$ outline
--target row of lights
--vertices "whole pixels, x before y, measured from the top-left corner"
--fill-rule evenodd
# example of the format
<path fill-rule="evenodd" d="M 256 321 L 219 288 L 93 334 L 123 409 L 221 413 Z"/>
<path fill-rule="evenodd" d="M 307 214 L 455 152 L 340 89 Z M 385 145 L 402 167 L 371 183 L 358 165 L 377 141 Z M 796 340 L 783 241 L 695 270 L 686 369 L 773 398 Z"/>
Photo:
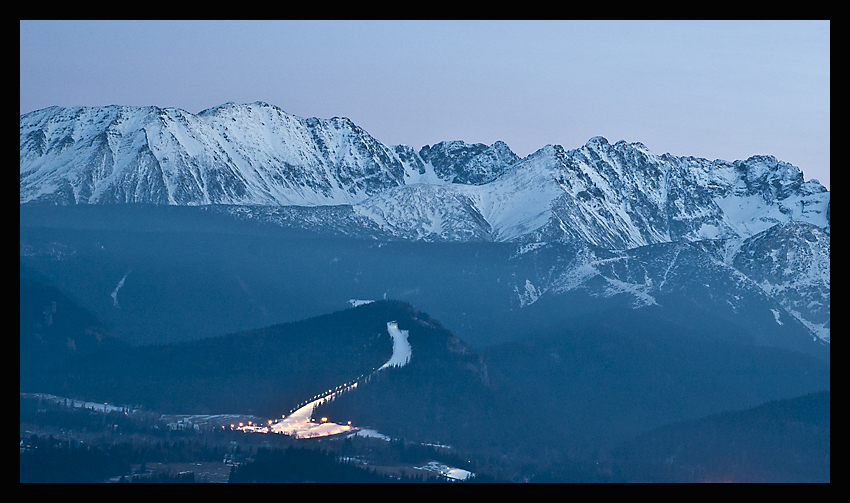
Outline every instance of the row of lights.
<path fill-rule="evenodd" d="M 322 417 L 321 419 L 321 423 L 325 423 L 329 420 L 328 419 L 327 417 Z M 238 426 L 239 428 L 244 427 L 244 423 L 239 421 Z M 230 424 L 231 429 L 232 429 L 236 428 L 236 424 Z M 268 424 L 271 425 L 275 422 L 272 420 L 268 420 Z M 252 426 L 253 425 L 252 421 L 248 421 L 248 426 Z M 346 425 L 351 426 L 351 421 L 348 421 Z M 226 428 L 224 427 L 226 426 L 222 425 L 222 429 Z"/>
<path fill-rule="evenodd" d="M 319 398 L 332 393 L 344 387 L 349 387 L 355 384 L 360 379 L 365 376 L 362 374 L 355 379 L 342 385 L 339 385 L 335 388 L 314 396 L 310 401 L 314 401 Z M 310 402 L 304 401 L 293 409 L 290 413 L 302 407 Z M 327 418 L 322 416 L 321 421 L 323 423 L 327 422 Z M 268 420 L 269 425 L 273 424 L 273 420 Z M 280 419 L 284 419 L 287 415 L 283 414 Z M 249 421 L 247 425 L 251 426 L 253 422 Z M 243 427 L 243 423 L 239 422 L 239 427 Z M 232 430 L 235 427 L 234 424 L 230 424 Z M 351 421 L 348 421 L 348 426 L 351 426 Z M 373 366 L 373 371 L 377 370 Z M 224 426 L 222 426 L 223 430 Z"/>

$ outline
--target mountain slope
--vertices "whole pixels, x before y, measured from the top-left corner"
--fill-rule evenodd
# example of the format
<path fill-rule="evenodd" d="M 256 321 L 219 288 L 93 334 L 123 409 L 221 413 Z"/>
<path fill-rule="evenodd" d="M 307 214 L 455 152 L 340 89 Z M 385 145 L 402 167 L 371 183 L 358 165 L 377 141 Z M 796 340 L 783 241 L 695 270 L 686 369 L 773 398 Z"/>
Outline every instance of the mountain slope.
<path fill-rule="evenodd" d="M 409 215 L 414 226 L 437 228 L 449 213 L 479 215 L 492 231 L 485 238 L 504 241 L 522 239 L 534 232 L 537 239 L 580 240 L 600 247 L 622 249 L 667 241 L 751 236 L 779 222 L 804 221 L 826 228 L 829 194 L 817 181 L 804 182 L 801 170 L 767 155 L 731 162 L 653 154 L 643 144 L 620 141 L 612 145 L 597 136 L 576 150 L 549 145 L 521 160 L 501 141 L 489 146 L 455 141 L 424 147 L 418 152 L 406 146 L 387 147 L 345 118 L 321 119 L 296 117 L 263 102 L 244 105 L 226 104 L 194 115 L 178 109 L 150 107 L 50 108 L 20 116 L 20 202 L 49 201 L 63 204 L 108 203 L 283 205 L 351 205 L 380 196 L 363 207 L 363 212 L 377 216 L 376 208 Z M 395 199 L 382 194 L 385 190 L 422 183 L 432 186 L 428 195 Z M 474 233 L 412 234 L 414 239 L 475 240 L 484 238 Z M 395 224 L 396 236 L 411 240 L 410 230 Z M 459 196 L 472 204 L 452 207 Z M 427 207 L 442 209 L 432 216 L 425 213 Z"/>
<path fill-rule="evenodd" d="M 830 482 L 830 392 L 824 391 L 767 403 L 751 409 L 724 413 L 662 427 L 623 444 L 613 451 L 615 479 L 619 481 L 708 482 Z"/>
<path fill-rule="evenodd" d="M 583 248 L 560 263 L 546 255 L 559 254 L 551 245 L 543 245 L 525 252 L 529 256 L 540 255 L 539 261 L 553 265 L 526 278 L 524 286 L 518 285 L 516 293 L 521 307 L 527 308 L 544 296 L 564 297 L 579 293 L 598 299 L 618 299 L 636 309 L 659 305 L 684 322 L 702 312 L 704 317 L 729 320 L 752 334 L 748 343 L 778 345 L 807 352 L 818 351 L 817 345 L 829 344 L 829 236 L 813 225 L 796 222 L 773 227 L 747 240 L 733 254 L 728 252 L 729 241 L 713 240 L 653 244 L 618 252 L 595 248 Z M 775 235 L 784 235 L 779 240 L 769 238 Z M 721 258 L 728 253 L 728 262 Z M 789 259 L 798 261 L 789 265 Z"/>
<path fill-rule="evenodd" d="M 829 352 L 806 325 L 806 306 L 800 306 L 801 321 L 782 306 L 784 291 L 766 292 L 761 281 L 753 280 L 733 267 L 732 260 L 739 248 L 718 239 L 689 243 L 664 243 L 618 252 L 559 243 L 531 243 L 383 241 L 329 237 L 247 219 L 236 220 L 205 207 L 117 205 L 21 206 L 21 262 L 61 286 L 127 341 L 136 344 L 160 343 L 206 337 L 315 316 L 347 307 L 349 299 L 393 298 L 410 302 L 451 326 L 476 348 L 520 338 L 527 333 L 578 316 L 615 307 L 626 309 L 653 309 L 689 326 L 713 325 L 716 318 L 726 320 L 738 327 L 735 337 L 741 342 L 783 346 L 820 354 Z M 296 207 L 268 208 L 274 218 L 300 218 Z M 828 300 L 815 288 L 818 300 L 828 306 Z M 110 295 L 124 278 L 116 299 Z M 812 317 L 822 308 L 812 304 Z"/>
<path fill-rule="evenodd" d="M 830 298 L 830 235 L 817 226 L 801 222 L 793 222 L 774 226 L 744 241 L 731 261 L 733 265 L 759 285 L 768 295 L 777 298 L 786 311 L 806 325 L 820 339 L 829 342 Z"/>
<path fill-rule="evenodd" d="M 528 436 L 538 433 L 537 442 L 544 442 L 552 449 L 569 449 L 618 442 L 671 422 L 702 417 L 715 412 L 744 409 L 772 400 L 792 397 L 829 388 L 829 363 L 794 351 L 742 344 L 714 337 L 711 330 L 726 327 L 722 321 L 701 329 L 668 320 L 647 310 L 612 309 L 576 318 L 539 331 L 521 340 L 488 347 L 481 351 L 493 387 L 519 403 L 526 419 L 521 425 Z"/>
<path fill-rule="evenodd" d="M 178 109 L 150 107 L 50 108 L 20 116 L 20 203 L 85 204 L 130 203 L 172 206 L 203 206 L 242 220 L 264 222 L 320 235 L 387 241 L 464 243 L 505 242 L 532 250 L 558 243 L 579 255 L 558 257 L 533 276 L 512 281 L 522 309 L 542 295 L 559 295 L 579 287 L 600 298 L 627 291 L 636 297 L 635 308 L 652 304 L 664 290 L 683 286 L 666 280 L 679 269 L 674 257 L 690 242 L 707 254 L 698 260 L 724 280 L 701 276 L 710 291 L 701 298 L 710 305 L 736 310 L 740 298 L 768 296 L 775 323 L 802 323 L 813 337 L 829 343 L 829 192 L 815 180 L 804 181 L 801 169 L 770 156 L 756 156 L 734 162 L 654 154 L 643 144 L 594 137 L 576 150 L 550 144 L 520 160 L 502 141 L 489 146 L 452 141 L 416 149 L 403 145 L 387 147 L 345 118 L 322 119 L 297 117 L 263 102 L 241 105 L 230 103 L 194 115 Z M 648 265 L 623 273 L 625 263 Z M 686 270 L 679 280 L 698 286 Z"/>
<path fill-rule="evenodd" d="M 123 342 L 112 335 L 95 316 L 72 300 L 57 288 L 43 283 L 43 280 L 22 268 L 20 282 L 20 390 L 37 391 L 50 379 L 49 374 L 59 366 L 76 357 L 110 349 L 125 347 Z"/>
<path fill-rule="evenodd" d="M 427 183 L 427 190 L 408 184 L 374 195 L 353 205 L 355 212 L 381 229 L 383 238 L 436 241 L 483 240 L 533 242 L 538 241 L 578 242 L 610 249 L 625 249 L 663 242 L 711 239 L 745 239 L 777 224 L 800 220 L 828 230 L 829 192 L 814 180 L 803 183 L 800 170 L 771 157 L 756 157 L 734 163 L 654 155 L 641 145 L 621 142 L 611 145 L 602 138 L 594 138 L 581 148 L 568 151 L 559 146 L 547 146 L 507 167 L 495 179 L 483 184 Z M 437 229 L 447 220 L 464 222 L 466 233 L 421 233 L 416 229 Z M 328 218 L 326 227 L 355 236 L 357 230 Z M 386 225 L 385 214 L 393 215 L 392 225 Z M 469 204 L 457 205 L 458 198 Z"/>
<path fill-rule="evenodd" d="M 302 119 L 260 102 L 247 105 L 226 104 L 194 115 L 177 109 L 152 107 L 50 108 L 21 116 L 21 201 L 53 201 L 63 203 L 142 203 L 191 205 L 225 203 L 282 204 L 320 204 L 351 203 L 389 187 L 403 183 L 404 167 L 392 150 L 379 143 L 348 119 Z"/>
<path fill-rule="evenodd" d="M 149 409 L 174 413 L 226 413 L 241 412 L 277 418 L 305 399 L 370 372 L 390 359 L 393 344 L 386 322 L 396 320 L 402 330 L 430 318 L 402 302 L 381 301 L 305 320 L 179 344 L 153 345 L 99 352 L 78 357 L 61 366 L 52 378 L 49 389 L 39 391 L 78 398 L 129 404 L 139 404 Z M 432 347 L 429 335 L 420 335 L 413 326 L 409 340 L 418 359 L 444 359 L 452 348 L 476 362 L 476 355 L 455 336 L 448 347 Z M 487 376 L 483 369 L 477 369 L 476 373 Z"/>

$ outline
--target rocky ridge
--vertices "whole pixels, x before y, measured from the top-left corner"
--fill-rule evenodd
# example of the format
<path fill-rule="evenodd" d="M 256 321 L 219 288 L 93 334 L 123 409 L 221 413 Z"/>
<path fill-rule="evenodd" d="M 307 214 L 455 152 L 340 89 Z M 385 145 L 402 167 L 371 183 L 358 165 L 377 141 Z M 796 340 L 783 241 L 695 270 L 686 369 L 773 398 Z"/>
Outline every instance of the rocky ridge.
<path fill-rule="evenodd" d="M 141 204 L 207 206 L 244 218 L 275 222 L 281 225 L 360 238 L 452 242 L 501 241 L 541 251 L 550 243 L 569 244 L 581 250 L 567 270 L 518 284 L 517 295 L 525 306 L 546 292 L 556 294 L 603 281 L 595 295 L 629 292 L 639 305 L 648 305 L 670 282 L 666 281 L 683 249 L 704 255 L 702 260 L 746 278 L 824 341 L 829 342 L 829 192 L 816 180 L 804 181 L 801 169 L 770 156 L 754 156 L 745 160 L 727 161 L 653 154 L 645 145 L 596 137 L 573 150 L 550 144 L 521 159 L 501 141 L 489 146 L 450 140 L 416 150 L 406 145 L 386 146 L 346 118 L 300 118 L 263 102 L 241 105 L 229 103 L 194 114 L 173 108 L 143 107 L 49 108 L 20 116 L 20 202 L 59 204 Z M 626 263 L 642 264 L 639 269 L 619 270 Z"/>

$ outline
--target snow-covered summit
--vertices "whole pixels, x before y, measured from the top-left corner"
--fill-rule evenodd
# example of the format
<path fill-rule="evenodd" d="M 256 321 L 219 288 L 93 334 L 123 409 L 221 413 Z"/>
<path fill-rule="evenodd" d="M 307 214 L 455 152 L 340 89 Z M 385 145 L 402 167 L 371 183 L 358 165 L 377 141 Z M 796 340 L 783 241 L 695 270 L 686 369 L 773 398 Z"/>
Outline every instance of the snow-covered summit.
<path fill-rule="evenodd" d="M 194 114 L 175 108 L 110 106 L 106 107 L 48 108 L 20 116 L 20 202 L 49 202 L 60 204 L 139 203 L 182 205 L 324 206 L 345 205 L 392 237 L 423 240 L 577 241 L 610 249 L 626 249 L 663 242 L 750 237 L 779 223 L 803 221 L 828 230 L 829 192 L 814 179 L 804 183 L 801 169 L 768 155 L 733 162 L 653 154 L 642 142 L 610 141 L 598 135 L 574 150 L 550 144 L 522 159 L 500 140 L 490 145 L 448 141 L 416 149 L 406 145 L 386 146 L 347 118 L 301 118 L 259 100 L 248 104 L 227 103 Z"/>
<path fill-rule="evenodd" d="M 226 104 L 195 115 L 178 109 L 123 107 L 48 109 L 21 116 L 21 202 L 48 201 L 59 203 L 141 203 L 191 205 L 214 204 L 254 204 L 301 205 L 350 204 L 403 182 L 404 167 L 392 150 L 380 143 L 347 119 L 303 119 L 261 102 L 244 105 Z"/>
<path fill-rule="evenodd" d="M 462 141 L 451 141 L 437 143 L 433 147 L 426 145 L 418 152 L 422 160 L 432 165 L 435 172 L 441 179 L 455 183 L 479 185 L 491 182 L 509 167 L 521 159 L 503 142 L 498 141 L 489 146 L 482 144 L 467 144 Z"/>

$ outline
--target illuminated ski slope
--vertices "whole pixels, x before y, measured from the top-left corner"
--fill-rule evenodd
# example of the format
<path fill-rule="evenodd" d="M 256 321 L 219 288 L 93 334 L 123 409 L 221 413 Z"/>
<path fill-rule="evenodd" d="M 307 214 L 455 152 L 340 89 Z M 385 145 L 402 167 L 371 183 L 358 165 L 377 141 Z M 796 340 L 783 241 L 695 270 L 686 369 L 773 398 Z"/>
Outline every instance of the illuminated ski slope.
<path fill-rule="evenodd" d="M 293 412 L 289 416 L 283 417 L 279 420 L 270 420 L 268 425 L 245 425 L 235 428 L 239 430 L 266 433 L 278 433 L 291 435 L 297 438 L 307 438 L 334 435 L 358 430 L 349 423 L 343 424 L 329 422 L 324 418 L 314 422 L 312 416 L 314 408 L 328 400 L 333 400 L 341 393 L 354 389 L 358 386 L 359 382 L 351 382 L 316 396 L 310 401 Z M 399 329 L 397 321 L 391 321 L 386 324 L 388 332 L 393 339 L 393 353 L 390 359 L 375 372 L 391 366 L 400 367 L 406 365 L 410 360 L 412 349 L 407 339 L 408 331 Z"/>

